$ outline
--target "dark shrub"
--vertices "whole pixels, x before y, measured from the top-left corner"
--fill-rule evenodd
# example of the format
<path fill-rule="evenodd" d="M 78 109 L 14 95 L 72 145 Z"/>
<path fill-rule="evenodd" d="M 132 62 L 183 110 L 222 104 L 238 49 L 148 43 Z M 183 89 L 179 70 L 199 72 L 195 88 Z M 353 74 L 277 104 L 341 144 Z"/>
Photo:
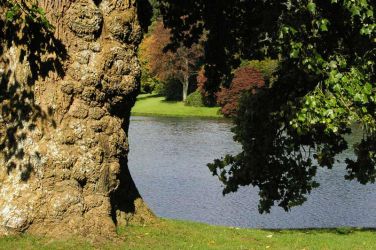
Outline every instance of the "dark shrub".
<path fill-rule="evenodd" d="M 205 75 L 205 71 L 204 67 L 201 67 L 200 71 L 199 71 L 196 79 L 197 83 L 197 89 L 201 94 L 205 106 L 214 106 L 217 104 L 216 101 L 216 96 L 211 95 L 205 88 L 208 83 L 207 82 L 208 79 L 207 78 Z"/>
<path fill-rule="evenodd" d="M 182 86 L 179 81 L 172 79 L 169 80 L 165 82 L 160 82 L 157 84 L 156 85 L 154 89 L 154 93 L 159 95 L 161 96 L 165 96 L 166 100 L 169 101 L 181 101 L 182 99 Z"/>

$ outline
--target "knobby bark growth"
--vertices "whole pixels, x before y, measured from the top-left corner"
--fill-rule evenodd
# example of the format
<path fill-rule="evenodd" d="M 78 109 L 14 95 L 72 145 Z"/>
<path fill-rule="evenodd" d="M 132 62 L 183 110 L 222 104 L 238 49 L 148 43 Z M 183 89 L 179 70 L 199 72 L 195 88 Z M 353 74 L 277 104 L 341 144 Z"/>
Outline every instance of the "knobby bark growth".
<path fill-rule="evenodd" d="M 39 28 L 38 24 L 30 25 L 20 22 L 5 25 L 5 8 L 0 9 L 1 46 L 0 53 L 0 106 L 1 110 L 0 121 L 0 235 L 24 232 L 35 234 L 55 236 L 77 234 L 110 237 L 116 233 L 116 226 L 134 221 L 143 222 L 153 220 L 154 216 L 143 202 L 131 177 L 127 165 L 129 115 L 139 89 L 140 68 L 136 53 L 145 26 L 146 12 L 141 10 L 145 1 L 129 0 L 105 0 L 101 1 L 83 0 L 45 0 L 40 2 L 50 23 L 56 28 L 49 33 Z"/>

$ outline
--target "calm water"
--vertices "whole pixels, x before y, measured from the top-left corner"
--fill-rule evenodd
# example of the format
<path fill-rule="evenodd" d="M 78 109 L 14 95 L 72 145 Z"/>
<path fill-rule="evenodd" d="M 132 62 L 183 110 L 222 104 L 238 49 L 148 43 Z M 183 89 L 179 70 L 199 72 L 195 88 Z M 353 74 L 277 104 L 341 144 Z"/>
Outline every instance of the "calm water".
<path fill-rule="evenodd" d="M 270 214 L 260 215 L 257 210 L 258 200 L 257 188 L 247 187 L 242 188 L 236 193 L 222 196 L 222 189 L 218 180 L 213 177 L 206 166 L 207 163 L 227 153 L 237 153 L 241 148 L 231 140 L 233 135 L 230 131 L 231 125 L 228 121 L 197 119 L 145 117 L 131 117 L 129 167 L 138 188 L 143 197 L 151 208 L 158 216 L 170 218 L 198 221 L 213 224 L 241 227 L 266 228 L 289 228 L 349 226 L 376 227 L 376 185 L 368 185 L 364 186 L 354 181 L 345 181 L 343 177 L 345 173 L 343 166 L 339 165 L 332 170 L 320 169 L 318 176 L 321 187 L 313 191 L 304 206 L 293 208 L 289 214 L 278 208 L 274 208 Z M 351 156 L 349 152 L 345 152 L 342 157 Z"/>

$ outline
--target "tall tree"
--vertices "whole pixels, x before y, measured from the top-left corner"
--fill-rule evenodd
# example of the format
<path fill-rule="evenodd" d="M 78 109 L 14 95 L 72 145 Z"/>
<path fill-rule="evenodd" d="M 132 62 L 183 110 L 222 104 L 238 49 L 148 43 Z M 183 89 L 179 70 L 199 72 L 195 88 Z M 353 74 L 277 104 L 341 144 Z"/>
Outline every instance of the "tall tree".
<path fill-rule="evenodd" d="M 140 69 L 136 54 L 144 29 L 148 26 L 147 5 L 141 0 L 121 1 L 61 0 L 23 1 L 0 1 L 0 172 L 0 235 L 25 232 L 41 235 L 57 236 L 75 234 L 98 237 L 110 237 L 116 235 L 116 226 L 135 220 L 143 222 L 154 217 L 143 202 L 130 175 L 127 164 L 128 141 L 127 136 L 130 112 L 139 88 Z"/>
<path fill-rule="evenodd" d="M 199 41 L 191 46 L 187 47 L 180 45 L 175 51 L 166 51 L 165 48 L 171 42 L 170 38 L 171 34 L 170 30 L 165 28 L 162 21 L 159 20 L 154 24 L 150 35 L 145 38 L 141 46 L 141 59 L 143 59 L 151 75 L 162 81 L 177 80 L 182 84 L 182 92 L 183 100 L 185 100 L 188 94 L 189 85 L 191 77 L 197 75 L 199 61 L 203 55 L 203 51 Z"/>
<path fill-rule="evenodd" d="M 312 189 L 319 185 L 314 179 L 318 167 L 332 168 L 337 155 L 348 147 L 344 136 L 351 132 L 351 125 L 357 123 L 362 126 L 364 137 L 358 144 L 353 145 L 356 159 L 347 159 L 345 163 L 347 167 L 346 179 L 356 179 L 362 183 L 374 182 L 376 178 L 376 114 L 376 91 L 375 80 L 376 46 L 375 1 L 371 0 L 289 0 L 275 1 L 253 0 L 213 1 L 209 0 L 175 1 L 160 0 L 162 14 L 166 25 L 172 29 L 174 35 L 172 48 L 183 41 L 187 46 L 198 40 L 201 34 L 207 33 L 205 48 L 206 73 L 209 83 L 205 89 L 214 94 L 222 84 L 228 86 L 231 79 L 231 70 L 239 65 L 241 59 L 261 59 L 265 57 L 279 59 L 280 66 L 273 84 L 268 88 L 243 98 L 235 122 L 235 139 L 243 145 L 243 151 L 235 156 L 229 155 L 210 164 L 210 170 L 225 184 L 224 193 L 235 192 L 239 186 L 249 185 L 258 186 L 260 190 L 260 212 L 268 211 L 276 203 L 286 210 L 303 203 Z"/>

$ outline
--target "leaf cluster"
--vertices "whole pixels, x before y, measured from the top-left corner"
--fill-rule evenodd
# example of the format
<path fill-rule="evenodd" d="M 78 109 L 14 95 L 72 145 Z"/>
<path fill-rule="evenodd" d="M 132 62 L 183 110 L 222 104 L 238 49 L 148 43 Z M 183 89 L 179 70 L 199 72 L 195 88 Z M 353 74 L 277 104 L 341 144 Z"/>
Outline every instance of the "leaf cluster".
<path fill-rule="evenodd" d="M 240 154 L 233 156 L 229 155 L 208 165 L 211 171 L 224 185 L 224 193 L 235 192 L 239 186 L 252 185 L 260 189 L 260 212 L 268 212 L 275 203 L 286 210 L 304 202 L 309 194 L 318 184 L 314 179 L 318 167 L 333 168 L 337 155 L 349 147 L 344 137 L 351 132 L 351 124 L 358 123 L 362 126 L 364 137 L 360 143 L 353 145 L 356 160 L 347 159 L 345 162 L 347 169 L 346 179 L 356 179 L 363 183 L 374 182 L 376 177 L 376 152 L 373 145 L 376 145 L 375 123 L 376 119 L 375 82 L 376 43 L 375 0 L 290 0 L 274 1 L 252 0 L 216 1 L 205 0 L 183 1 L 160 0 L 164 22 L 174 33 L 173 43 L 183 40 L 187 44 L 196 40 L 203 33 L 207 33 L 207 42 L 205 46 L 206 74 L 209 84 L 205 88 L 208 93 L 215 93 L 222 85 L 227 86 L 231 83 L 232 71 L 240 65 L 241 59 L 254 60 L 269 58 L 278 60 L 279 66 L 274 75 L 275 79 L 269 87 L 242 97 L 234 123 L 235 140 L 242 144 L 243 149 Z"/>
<path fill-rule="evenodd" d="M 234 77 L 231 84 L 229 88 L 222 87 L 217 94 L 217 102 L 221 107 L 221 111 L 223 115 L 227 117 L 231 117 L 236 116 L 241 96 L 244 92 L 248 92 L 253 93 L 257 87 L 258 88 L 264 87 L 265 81 L 262 73 L 250 66 L 242 66 L 234 71 Z"/>
<path fill-rule="evenodd" d="M 43 8 L 39 7 L 37 0 L 30 3 L 24 0 L 17 1 L 9 0 L 1 0 L 4 1 L 3 6 L 5 8 L 7 8 L 6 15 L 6 20 L 9 22 L 14 22 L 18 20 L 21 20 L 27 25 L 31 23 L 37 23 L 41 24 L 41 27 L 47 30 L 54 30 L 54 26 L 50 23 L 46 17 L 46 14 Z"/>

